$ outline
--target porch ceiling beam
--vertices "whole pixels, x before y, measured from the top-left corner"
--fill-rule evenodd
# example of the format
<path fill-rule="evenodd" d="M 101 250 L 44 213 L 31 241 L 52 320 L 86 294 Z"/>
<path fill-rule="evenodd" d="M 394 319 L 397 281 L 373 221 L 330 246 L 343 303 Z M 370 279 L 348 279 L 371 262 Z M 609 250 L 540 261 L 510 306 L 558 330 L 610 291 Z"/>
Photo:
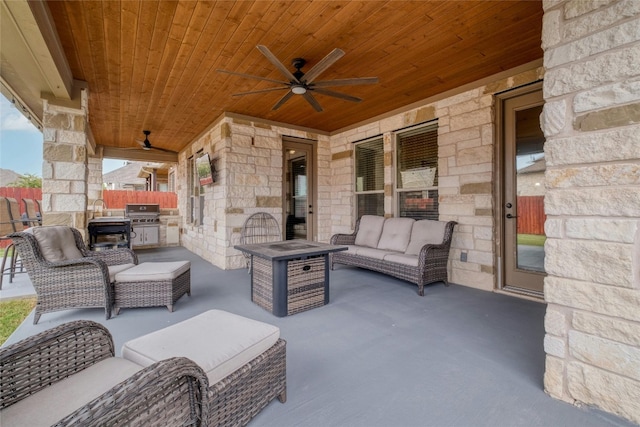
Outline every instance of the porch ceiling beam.
<path fill-rule="evenodd" d="M 127 149 L 103 146 L 97 146 L 101 147 L 103 158 L 117 159 L 139 161 L 165 163 L 178 163 L 178 154 L 152 150 L 144 150 L 141 148 Z"/>

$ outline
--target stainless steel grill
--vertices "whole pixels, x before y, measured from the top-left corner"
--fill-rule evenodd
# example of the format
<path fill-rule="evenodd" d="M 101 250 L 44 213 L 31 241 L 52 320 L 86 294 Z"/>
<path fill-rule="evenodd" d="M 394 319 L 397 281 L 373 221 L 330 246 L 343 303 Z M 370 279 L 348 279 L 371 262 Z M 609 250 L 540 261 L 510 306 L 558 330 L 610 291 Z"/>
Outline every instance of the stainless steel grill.
<path fill-rule="evenodd" d="M 125 207 L 125 216 L 131 219 L 131 223 L 136 224 L 149 223 L 151 224 L 160 222 L 159 215 L 160 217 L 160 208 L 158 204 L 127 204 Z"/>

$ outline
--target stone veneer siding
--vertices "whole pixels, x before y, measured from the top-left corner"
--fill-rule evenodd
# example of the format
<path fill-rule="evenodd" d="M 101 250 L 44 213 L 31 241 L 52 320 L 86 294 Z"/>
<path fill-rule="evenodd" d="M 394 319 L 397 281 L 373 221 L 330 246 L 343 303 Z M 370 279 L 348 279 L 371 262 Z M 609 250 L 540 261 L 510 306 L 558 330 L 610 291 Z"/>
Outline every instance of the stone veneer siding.
<path fill-rule="evenodd" d="M 43 99 L 43 161 L 42 174 L 43 180 L 42 197 L 43 225 L 66 225 L 77 228 L 82 233 L 86 232 L 87 186 L 88 178 L 88 110 L 88 89 L 81 89 L 78 94 L 79 98 L 71 102 L 67 101 L 58 102 L 54 99 Z"/>
<path fill-rule="evenodd" d="M 543 75 L 542 69 L 533 69 L 523 72 L 405 112 L 331 136 L 332 168 L 332 183 L 331 218 L 333 233 L 351 233 L 355 224 L 354 181 L 354 142 L 381 135 L 384 139 L 385 163 L 385 216 L 395 216 L 397 208 L 394 195 L 395 181 L 395 133 L 407 127 L 438 120 L 438 183 L 440 220 L 458 222 L 453 237 L 450 259 L 450 280 L 455 283 L 490 291 L 494 289 L 496 284 L 495 272 L 494 217 L 494 126 L 494 94 L 540 80 Z M 462 251 L 469 253 L 467 262 L 459 262 Z"/>
<path fill-rule="evenodd" d="M 223 117 L 181 154 L 177 180 L 180 212 L 188 213 L 187 159 L 202 149 L 218 160 L 218 182 L 205 187 L 204 223 L 199 226 L 188 224 L 188 215 L 183 215 L 181 242 L 186 248 L 222 268 L 239 268 L 245 265 L 244 257 L 232 247 L 239 242 L 242 224 L 251 213 L 265 210 L 282 222 L 282 136 L 286 135 L 318 141 L 317 148 L 318 175 L 317 179 L 318 199 L 316 240 L 327 242 L 333 233 L 352 232 L 355 223 L 353 142 L 376 136 L 383 135 L 385 156 L 385 216 L 395 216 L 394 180 L 395 132 L 412 125 L 438 120 L 440 220 L 457 220 L 451 252 L 450 280 L 455 283 L 490 291 L 496 287 L 493 214 L 494 142 L 494 94 L 541 80 L 543 75 L 541 67 L 528 70 L 452 96 L 331 136 L 312 134 L 280 125 Z M 462 251 L 469 253 L 467 262 L 458 261 Z"/>
<path fill-rule="evenodd" d="M 89 215 L 93 215 L 94 202 L 103 197 L 103 180 L 102 167 L 103 157 L 88 157 L 88 175 L 87 190 L 88 206 L 87 206 Z M 95 203 L 96 212 L 103 212 L 103 203 Z"/>
<path fill-rule="evenodd" d="M 202 225 L 188 224 L 188 214 L 183 215 L 181 241 L 183 246 L 219 267 L 225 269 L 245 267 L 245 257 L 232 246 L 239 243 L 242 226 L 247 217 L 253 213 L 263 211 L 271 214 L 278 220 L 282 231 L 282 184 L 283 165 L 282 136 L 289 136 L 317 141 L 316 159 L 318 164 L 317 188 L 319 209 L 314 209 L 318 224 L 317 241 L 329 241 L 331 230 L 329 218 L 331 212 L 330 201 L 331 190 L 330 186 L 329 149 L 328 137 L 257 121 L 223 117 L 193 144 L 179 155 L 178 180 L 179 184 L 177 189 L 180 212 L 188 213 L 187 159 L 201 150 L 217 160 L 218 182 L 204 187 L 204 219 Z"/>
<path fill-rule="evenodd" d="M 640 424 L 640 1 L 544 1 L 543 42 L 545 66 L 543 128 L 547 140 L 545 150 L 547 164 L 545 209 L 548 217 L 545 227 L 547 233 L 545 296 L 548 305 L 545 321 L 546 336 L 544 342 L 546 355 L 545 389 L 551 396 L 570 402 L 587 403 Z"/>

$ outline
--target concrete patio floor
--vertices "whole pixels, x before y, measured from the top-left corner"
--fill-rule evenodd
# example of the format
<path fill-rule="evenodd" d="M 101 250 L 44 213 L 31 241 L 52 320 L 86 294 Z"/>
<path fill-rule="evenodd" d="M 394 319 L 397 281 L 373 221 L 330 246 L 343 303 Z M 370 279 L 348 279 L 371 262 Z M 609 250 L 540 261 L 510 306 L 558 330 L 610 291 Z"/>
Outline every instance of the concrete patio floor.
<path fill-rule="evenodd" d="M 222 271 L 184 248 L 164 248 L 137 252 L 141 261 L 191 260 L 192 265 L 192 295 L 181 297 L 172 314 L 165 308 L 123 309 L 118 317 L 105 321 L 103 309 L 82 309 L 43 314 L 38 325 L 32 325 L 33 312 L 9 339 L 6 345 L 70 320 L 89 319 L 102 323 L 112 332 L 118 354 L 125 341 L 189 318 L 210 309 L 221 309 L 276 325 L 287 342 L 287 403 L 274 401 L 251 422 L 250 426 L 493 426 L 633 426 L 637 425 L 593 408 L 574 406 L 551 398 L 543 392 L 544 356 L 543 345 L 545 304 L 455 285 L 448 287 L 438 284 L 427 286 L 424 299 L 418 296 L 416 286 L 384 275 L 349 267 L 339 267 L 331 273 L 331 303 L 325 306 L 284 318 L 275 317 L 250 301 L 250 277 L 245 270 Z M 3 299 L 11 295 L 12 286 L 21 288 L 26 275 L 20 275 L 12 285 L 6 281 L 0 294 Z"/>

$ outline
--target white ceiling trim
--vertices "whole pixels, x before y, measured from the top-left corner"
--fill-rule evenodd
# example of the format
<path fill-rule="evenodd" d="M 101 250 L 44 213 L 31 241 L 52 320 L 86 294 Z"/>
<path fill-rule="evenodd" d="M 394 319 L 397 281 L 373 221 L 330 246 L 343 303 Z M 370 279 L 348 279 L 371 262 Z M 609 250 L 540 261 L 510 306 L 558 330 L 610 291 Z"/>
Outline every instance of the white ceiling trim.
<path fill-rule="evenodd" d="M 41 93 L 49 93 L 60 99 L 71 99 L 73 92 L 73 77 L 47 5 L 41 1 L 21 1 L 1 0 L 0 5 L 0 75 L 4 83 L 14 95 L 20 93 L 20 101 L 42 122 L 42 106 Z"/>

